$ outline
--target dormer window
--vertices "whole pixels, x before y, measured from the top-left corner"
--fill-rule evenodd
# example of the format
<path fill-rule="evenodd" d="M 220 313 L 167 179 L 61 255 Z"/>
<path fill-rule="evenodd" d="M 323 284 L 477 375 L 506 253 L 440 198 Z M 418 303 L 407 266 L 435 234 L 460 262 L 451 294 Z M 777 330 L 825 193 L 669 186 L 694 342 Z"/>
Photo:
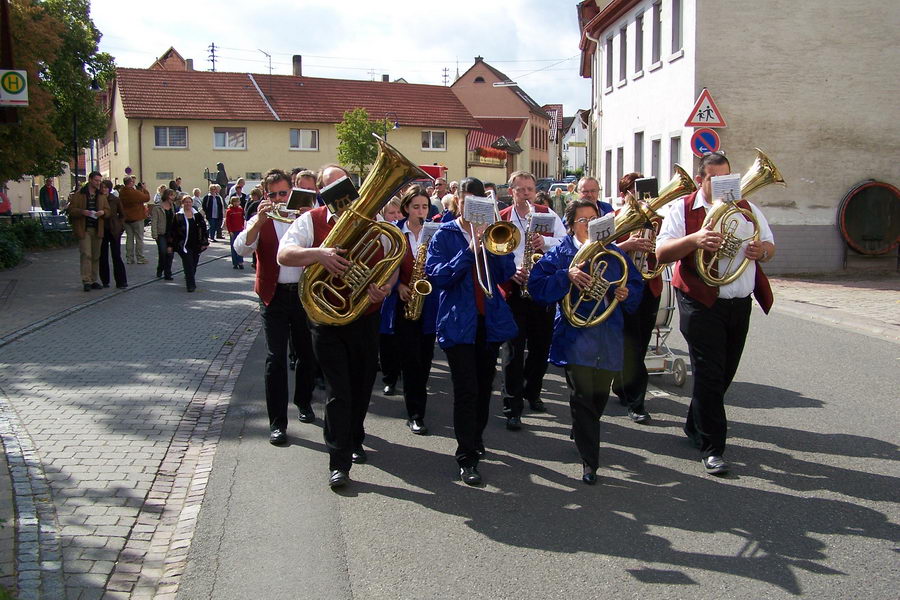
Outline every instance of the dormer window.
<path fill-rule="evenodd" d="M 479 76 L 474 79 L 475 84 L 476 83 L 484 83 L 485 81 L 485 79 L 483 77 Z"/>

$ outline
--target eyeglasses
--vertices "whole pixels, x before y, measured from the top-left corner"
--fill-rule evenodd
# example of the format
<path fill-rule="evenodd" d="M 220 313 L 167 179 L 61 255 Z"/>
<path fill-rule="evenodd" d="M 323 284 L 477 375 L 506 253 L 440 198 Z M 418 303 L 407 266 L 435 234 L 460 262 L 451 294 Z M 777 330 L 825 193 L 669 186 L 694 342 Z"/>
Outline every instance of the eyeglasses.
<path fill-rule="evenodd" d="M 592 219 L 582 217 L 582 218 L 577 219 L 576 218 L 575 223 L 582 224 L 586 224 L 590 222 L 591 220 Z"/>
<path fill-rule="evenodd" d="M 289 190 L 280 190 L 282 191 L 274 192 L 270 192 L 267 194 L 267 198 L 272 199 L 279 197 L 283 198 L 288 196 L 290 192 Z"/>

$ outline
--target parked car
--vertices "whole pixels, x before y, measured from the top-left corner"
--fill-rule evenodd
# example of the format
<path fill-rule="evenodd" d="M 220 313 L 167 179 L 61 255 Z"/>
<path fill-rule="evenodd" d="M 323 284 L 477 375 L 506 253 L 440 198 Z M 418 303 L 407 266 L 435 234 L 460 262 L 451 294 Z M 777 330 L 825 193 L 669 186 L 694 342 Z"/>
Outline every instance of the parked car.
<path fill-rule="evenodd" d="M 568 191 L 568 183 L 563 183 L 558 182 L 550 185 L 548 192 L 552 197 L 554 194 L 556 189 L 561 189 L 564 193 Z"/>
<path fill-rule="evenodd" d="M 562 181 L 566 183 L 573 183 L 577 182 L 577 178 L 578 179 L 576 175 L 566 175 L 563 179 Z"/>
<path fill-rule="evenodd" d="M 536 183 L 536 191 L 548 191 L 550 187 L 555 181 L 553 178 L 539 178 Z"/>

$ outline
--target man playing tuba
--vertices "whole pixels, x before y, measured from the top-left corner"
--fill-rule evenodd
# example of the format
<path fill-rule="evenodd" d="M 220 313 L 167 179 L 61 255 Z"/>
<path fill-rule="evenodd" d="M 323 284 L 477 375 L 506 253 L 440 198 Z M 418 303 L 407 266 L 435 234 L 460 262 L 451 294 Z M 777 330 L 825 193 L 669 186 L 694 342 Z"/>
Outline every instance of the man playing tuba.
<path fill-rule="evenodd" d="M 708 473 L 719 474 L 729 471 L 729 465 L 723 460 L 727 427 L 724 396 L 737 370 L 748 330 L 751 308 L 750 294 L 754 294 L 765 312 L 769 312 L 772 302 L 772 293 L 767 279 L 757 264 L 771 260 L 775 252 L 773 235 L 762 212 L 745 200 L 738 201 L 738 206 L 752 211 L 759 224 L 758 240 L 744 242 L 738 251 L 739 255 L 749 259 L 749 265 L 734 282 L 720 286 L 708 285 L 695 267 L 695 253 L 715 253 L 723 243 L 723 233 L 702 227 L 707 213 L 712 208 L 711 177 L 730 174 L 730 164 L 723 152 L 715 152 L 702 156 L 697 181 L 701 187 L 695 192 L 672 203 L 657 239 L 657 259 L 662 262 L 677 262 L 673 278 L 680 314 L 680 329 L 688 344 L 693 371 L 693 391 L 684 431 L 701 451 L 703 464 Z M 737 238 L 749 238 L 754 226 L 740 215 L 734 222 Z"/>

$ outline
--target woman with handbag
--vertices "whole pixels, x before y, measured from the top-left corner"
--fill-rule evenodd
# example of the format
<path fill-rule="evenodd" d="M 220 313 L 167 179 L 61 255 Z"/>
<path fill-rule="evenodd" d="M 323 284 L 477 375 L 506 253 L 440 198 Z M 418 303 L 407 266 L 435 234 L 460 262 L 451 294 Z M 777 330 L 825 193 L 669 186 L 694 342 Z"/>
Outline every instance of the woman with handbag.
<path fill-rule="evenodd" d="M 187 292 L 194 292 L 196 288 L 195 276 L 200 254 L 209 247 L 209 235 L 206 221 L 202 214 L 194 211 L 191 197 L 185 194 L 181 198 L 181 210 L 176 214 L 168 234 L 168 253 L 177 252 L 181 257 L 184 270 Z"/>

